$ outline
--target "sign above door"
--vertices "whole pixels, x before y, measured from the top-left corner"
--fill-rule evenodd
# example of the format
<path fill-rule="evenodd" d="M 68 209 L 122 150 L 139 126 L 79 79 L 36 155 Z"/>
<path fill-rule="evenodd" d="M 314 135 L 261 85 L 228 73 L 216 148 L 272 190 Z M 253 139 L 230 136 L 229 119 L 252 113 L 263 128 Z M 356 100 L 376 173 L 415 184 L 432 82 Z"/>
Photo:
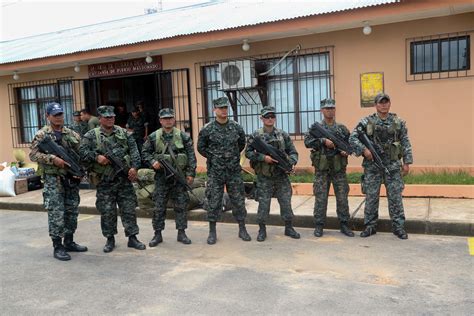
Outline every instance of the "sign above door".
<path fill-rule="evenodd" d="M 89 65 L 88 70 L 89 78 L 105 77 L 120 76 L 131 74 L 144 73 L 153 72 L 162 70 L 162 55 L 156 56 L 152 56 L 151 55 L 152 59 L 151 63 L 147 63 L 144 58 L 133 59 L 113 62 Z"/>

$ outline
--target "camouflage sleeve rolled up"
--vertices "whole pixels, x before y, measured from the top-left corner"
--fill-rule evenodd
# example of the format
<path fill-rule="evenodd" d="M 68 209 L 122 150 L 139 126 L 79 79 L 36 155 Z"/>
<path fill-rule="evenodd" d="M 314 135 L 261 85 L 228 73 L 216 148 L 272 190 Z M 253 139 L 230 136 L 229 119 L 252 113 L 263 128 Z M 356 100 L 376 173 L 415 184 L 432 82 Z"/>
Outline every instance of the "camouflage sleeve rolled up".
<path fill-rule="evenodd" d="M 350 134 L 349 138 L 349 142 L 353 149 L 356 156 L 360 156 L 363 152 L 366 147 L 363 144 L 359 139 L 360 134 L 365 133 L 366 131 L 366 127 L 368 122 L 367 118 L 363 118 L 357 125 L 354 129 Z"/>
<path fill-rule="evenodd" d="M 408 136 L 408 132 L 405 121 L 401 120 L 400 141 L 403 151 L 403 160 L 404 164 L 412 164 L 413 162 L 412 147 Z"/>
<path fill-rule="evenodd" d="M 128 150 L 129 150 L 131 168 L 139 169 L 141 165 L 141 156 L 134 138 L 125 131 L 127 135 Z"/>
<path fill-rule="evenodd" d="M 95 131 L 94 130 L 90 130 L 82 137 L 79 149 L 79 152 L 80 158 L 84 163 L 89 164 L 95 162 L 98 154 L 97 155 L 96 148 L 97 148 Z"/>
<path fill-rule="evenodd" d="M 265 157 L 265 155 L 256 151 L 252 144 L 253 139 L 257 134 L 257 132 L 255 132 L 251 135 L 250 135 L 248 140 L 247 145 L 245 152 L 245 154 L 246 158 L 250 160 L 250 162 L 253 162 L 264 161 Z"/>
<path fill-rule="evenodd" d="M 187 177 L 188 176 L 195 177 L 196 175 L 196 170 L 197 162 L 194 150 L 193 142 L 190 136 L 185 133 L 181 131 L 181 135 L 185 149 L 188 161 L 187 166 L 185 172 Z"/>
<path fill-rule="evenodd" d="M 42 129 L 36 133 L 36 134 L 30 146 L 31 151 L 30 152 L 29 157 L 31 161 L 40 163 L 45 164 L 53 165 L 53 161 L 56 156 L 52 154 L 45 154 L 40 152 L 38 146 L 39 142 L 46 136 L 46 132 Z"/>
<path fill-rule="evenodd" d="M 208 155 L 207 151 L 208 147 L 209 137 L 208 126 L 210 125 L 205 125 L 200 131 L 198 137 L 197 149 L 200 154 L 207 159 Z"/>
<path fill-rule="evenodd" d="M 285 144 L 285 151 L 289 158 L 290 162 L 292 165 L 296 165 L 298 161 L 298 153 L 288 133 L 287 132 L 283 132 L 283 136 Z"/>
<path fill-rule="evenodd" d="M 152 168 L 152 165 L 156 162 L 155 157 L 156 132 L 154 132 L 149 135 L 147 139 L 143 145 L 141 154 L 142 156 L 142 160 L 147 167 Z"/>

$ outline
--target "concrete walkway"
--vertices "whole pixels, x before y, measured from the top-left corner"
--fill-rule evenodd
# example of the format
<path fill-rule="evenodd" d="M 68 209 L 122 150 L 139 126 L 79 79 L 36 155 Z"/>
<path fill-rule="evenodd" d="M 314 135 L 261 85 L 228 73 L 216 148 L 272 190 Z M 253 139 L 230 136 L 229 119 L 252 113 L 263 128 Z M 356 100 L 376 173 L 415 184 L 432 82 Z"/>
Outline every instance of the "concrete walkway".
<path fill-rule="evenodd" d="M 408 233 L 466 236 L 474 236 L 474 199 L 421 198 L 404 198 L 404 203 L 406 219 L 406 228 Z M 39 211 L 44 211 L 42 203 L 42 190 L 36 190 L 12 197 L 0 197 L 0 209 Z M 313 216 L 314 196 L 295 195 L 292 200 L 293 210 L 295 215 L 294 224 L 299 227 L 313 227 Z M 95 190 L 81 190 L 80 214 L 98 214 L 95 205 Z M 387 205 L 387 199 L 383 197 L 380 201 L 378 231 L 391 232 L 391 227 Z M 329 196 L 327 224 L 324 228 L 333 229 L 338 229 L 339 225 L 336 214 L 336 205 L 334 196 Z M 279 215 L 279 207 L 276 199 L 272 199 L 272 204 L 269 225 L 284 225 Z M 248 213 L 247 222 L 255 224 L 258 205 L 256 201 L 246 199 L 246 206 Z M 206 213 L 202 208 L 188 212 L 188 219 L 196 221 L 206 221 Z M 363 230 L 363 205 L 354 218 L 353 227 L 357 230 Z M 363 197 L 349 197 L 350 212 L 353 213 L 363 200 Z M 151 217 L 152 209 L 138 209 L 138 217 Z M 223 213 L 222 221 L 227 222 L 235 222 L 230 211 Z M 174 218 L 174 212 L 169 210 L 167 218 Z"/>

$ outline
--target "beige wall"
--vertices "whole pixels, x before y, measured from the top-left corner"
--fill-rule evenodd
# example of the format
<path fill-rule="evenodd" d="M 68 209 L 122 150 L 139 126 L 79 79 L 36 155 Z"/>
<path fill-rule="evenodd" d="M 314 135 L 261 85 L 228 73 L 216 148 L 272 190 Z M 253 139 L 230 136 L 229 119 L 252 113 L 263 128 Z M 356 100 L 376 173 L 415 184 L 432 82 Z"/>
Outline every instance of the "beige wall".
<path fill-rule="evenodd" d="M 360 74 L 366 72 L 384 72 L 385 91 L 392 97 L 392 111 L 406 120 L 414 151 L 415 168 L 433 168 L 460 167 L 473 170 L 474 162 L 473 127 L 473 91 L 474 85 L 473 77 L 411 82 L 405 82 L 405 39 L 418 36 L 474 30 L 474 13 L 453 16 L 375 26 L 370 36 L 363 35 L 360 28 L 355 29 L 261 42 L 252 42 L 250 51 L 245 53 L 237 46 L 201 50 L 163 56 L 164 69 L 190 68 L 192 113 L 194 130 L 192 134 L 197 135 L 197 114 L 195 78 L 195 63 L 200 62 L 272 53 L 290 50 L 298 44 L 305 48 L 334 45 L 335 93 L 337 105 L 337 120 L 345 124 L 352 129 L 360 118 L 373 112 L 371 108 L 361 109 L 360 104 Z M 0 119 L 0 161 L 11 160 L 11 142 L 7 92 L 6 85 L 14 80 L 9 77 L 0 77 L 0 107 L 3 112 Z M 71 76 L 84 79 L 87 75 L 84 67 L 79 75 L 68 69 L 29 74 L 21 74 L 21 81 Z M 296 141 L 297 148 L 300 153 L 300 167 L 310 167 L 309 152 L 303 145 L 301 141 Z M 360 158 L 350 158 L 350 166 L 355 167 L 360 165 Z M 471 65 L 473 65 L 473 46 L 471 37 Z M 200 166 L 204 166 L 204 160 L 198 154 Z"/>

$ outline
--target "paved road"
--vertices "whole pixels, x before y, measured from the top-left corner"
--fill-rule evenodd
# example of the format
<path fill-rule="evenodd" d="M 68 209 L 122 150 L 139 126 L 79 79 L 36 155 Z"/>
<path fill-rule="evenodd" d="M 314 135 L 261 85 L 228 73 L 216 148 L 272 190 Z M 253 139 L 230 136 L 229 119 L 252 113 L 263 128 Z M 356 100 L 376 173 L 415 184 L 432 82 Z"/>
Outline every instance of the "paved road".
<path fill-rule="evenodd" d="M 326 230 L 324 238 L 318 239 L 312 236 L 312 229 L 298 229 L 302 236 L 301 240 L 292 240 L 282 234 L 283 227 L 270 226 L 268 230 L 269 238 L 264 244 L 255 242 L 258 226 L 249 225 L 249 231 L 255 240 L 244 242 L 237 238 L 237 224 L 218 224 L 218 244 L 211 246 L 206 245 L 207 225 L 203 222 L 191 222 L 189 232 L 193 244 L 188 246 L 175 242 L 176 234 L 173 221 L 167 221 L 164 243 L 156 248 L 138 251 L 126 247 L 126 240 L 122 232 L 117 236 L 118 247 L 110 255 L 102 252 L 104 240 L 100 233 L 100 217 L 92 215 L 81 215 L 76 239 L 89 247 L 88 253 L 72 254 L 73 261 L 61 262 L 52 258 L 52 248 L 47 233 L 47 217 L 46 213 L 5 210 L 0 210 L 1 310 L 3 315 L 109 315 L 206 314 L 210 315 L 277 314 L 313 315 L 318 314 L 444 314 L 467 315 L 474 310 L 473 285 L 474 276 L 473 257 L 469 255 L 467 238 L 410 234 L 408 241 L 402 241 L 388 233 L 380 233 L 367 239 L 345 237 L 337 231 Z M 148 242 L 152 234 L 150 219 L 139 219 L 141 229 L 140 240 Z"/>

